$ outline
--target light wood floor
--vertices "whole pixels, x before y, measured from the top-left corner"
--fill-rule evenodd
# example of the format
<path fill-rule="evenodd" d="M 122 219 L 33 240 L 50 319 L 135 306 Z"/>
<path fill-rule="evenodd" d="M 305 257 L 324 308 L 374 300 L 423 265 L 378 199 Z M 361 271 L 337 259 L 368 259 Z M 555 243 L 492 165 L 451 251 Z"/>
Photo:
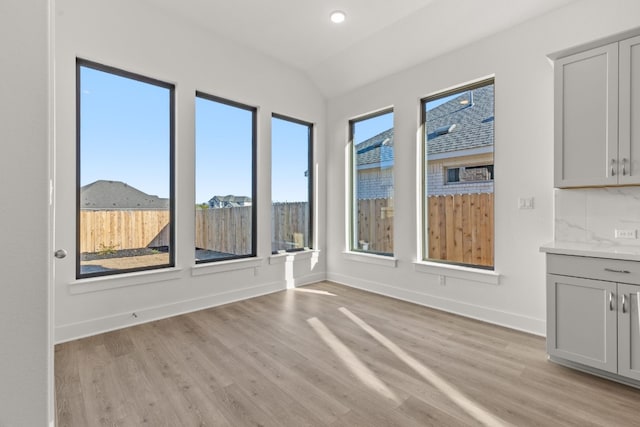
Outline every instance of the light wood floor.
<path fill-rule="evenodd" d="M 640 390 L 561 367 L 545 360 L 544 339 L 530 335 L 325 282 L 58 345 L 55 350 L 57 426 L 65 426 L 419 426 L 514 425 L 519 426 L 640 426 Z"/>

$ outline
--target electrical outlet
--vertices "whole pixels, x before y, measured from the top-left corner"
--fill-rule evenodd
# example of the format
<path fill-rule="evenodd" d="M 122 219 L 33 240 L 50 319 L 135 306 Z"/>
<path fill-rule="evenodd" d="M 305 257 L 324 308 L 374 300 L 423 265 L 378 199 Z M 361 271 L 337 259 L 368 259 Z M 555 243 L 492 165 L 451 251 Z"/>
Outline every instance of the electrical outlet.
<path fill-rule="evenodd" d="M 615 229 L 615 238 L 620 239 L 636 239 L 637 237 L 637 230 L 633 229 Z"/>
<path fill-rule="evenodd" d="M 439 282 L 440 286 L 446 286 L 446 276 L 442 275 L 439 275 Z"/>

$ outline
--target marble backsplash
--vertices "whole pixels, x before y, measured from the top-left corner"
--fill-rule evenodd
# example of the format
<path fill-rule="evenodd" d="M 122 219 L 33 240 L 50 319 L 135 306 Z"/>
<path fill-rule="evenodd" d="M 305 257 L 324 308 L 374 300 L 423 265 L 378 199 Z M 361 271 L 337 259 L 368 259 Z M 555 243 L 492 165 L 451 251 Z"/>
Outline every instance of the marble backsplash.
<path fill-rule="evenodd" d="M 640 187 L 610 187 L 606 188 L 564 189 L 555 189 L 555 241 L 595 243 L 616 246 L 640 246 L 640 239 L 615 239 L 614 229 L 636 230 L 637 236 L 640 237 Z"/>

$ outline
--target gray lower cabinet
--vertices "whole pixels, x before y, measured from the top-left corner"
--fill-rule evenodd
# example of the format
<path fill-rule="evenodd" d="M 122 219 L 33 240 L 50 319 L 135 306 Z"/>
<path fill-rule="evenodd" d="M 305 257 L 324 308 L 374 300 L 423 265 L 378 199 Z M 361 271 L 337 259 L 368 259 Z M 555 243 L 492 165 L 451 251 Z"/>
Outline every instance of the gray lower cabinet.
<path fill-rule="evenodd" d="M 640 296 L 640 286 L 636 286 L 623 284 L 618 284 L 618 291 L 620 296 L 623 300 L 618 310 L 618 374 L 640 381 L 640 318 L 639 314 Z"/>
<path fill-rule="evenodd" d="M 593 368 L 599 373 L 610 373 L 611 378 L 626 381 L 631 380 L 632 385 L 640 386 L 640 343 L 640 262 L 549 254 L 547 260 L 547 350 L 552 359 L 560 362 L 567 361 L 580 367 Z"/>
<path fill-rule="evenodd" d="M 550 355 L 577 362 L 582 364 L 613 373 L 617 373 L 617 314 L 615 307 L 616 283 L 550 274 L 547 279 L 547 318 L 547 350 Z"/>

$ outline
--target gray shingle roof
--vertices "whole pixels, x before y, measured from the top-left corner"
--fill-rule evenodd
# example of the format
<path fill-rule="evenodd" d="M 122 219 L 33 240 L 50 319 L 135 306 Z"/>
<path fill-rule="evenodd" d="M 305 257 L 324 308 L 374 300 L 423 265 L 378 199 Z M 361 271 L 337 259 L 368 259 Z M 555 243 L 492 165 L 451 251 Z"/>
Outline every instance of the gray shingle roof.
<path fill-rule="evenodd" d="M 99 180 L 81 187 L 80 196 L 80 209 L 110 210 L 133 209 L 169 209 L 169 199 L 147 194 L 121 181 L 115 181 Z"/>
<path fill-rule="evenodd" d="M 383 162 L 392 161 L 394 157 L 393 152 L 393 146 L 394 136 L 393 127 L 375 136 L 356 145 L 357 166 L 362 166 Z"/>
<path fill-rule="evenodd" d="M 436 154 L 482 147 L 492 145 L 494 140 L 494 88 L 492 84 L 472 90 L 473 98 L 473 104 L 463 105 L 459 103 L 464 100 L 469 100 L 469 92 L 465 92 L 451 100 L 430 110 L 427 115 L 427 154 Z M 452 132 L 439 135 L 435 130 L 453 125 L 456 125 Z"/>
<path fill-rule="evenodd" d="M 472 90 L 473 96 L 473 102 L 466 105 L 461 104 L 461 101 L 470 100 L 469 91 L 463 92 L 458 96 L 430 110 L 427 116 L 427 151 L 428 155 L 438 154 L 489 146 L 494 143 L 494 88 L 492 84 Z M 356 145 L 357 165 L 361 166 L 370 165 L 393 160 L 394 130 L 391 128 Z M 450 129 L 452 125 L 456 125 L 448 134 L 444 129 Z"/>

